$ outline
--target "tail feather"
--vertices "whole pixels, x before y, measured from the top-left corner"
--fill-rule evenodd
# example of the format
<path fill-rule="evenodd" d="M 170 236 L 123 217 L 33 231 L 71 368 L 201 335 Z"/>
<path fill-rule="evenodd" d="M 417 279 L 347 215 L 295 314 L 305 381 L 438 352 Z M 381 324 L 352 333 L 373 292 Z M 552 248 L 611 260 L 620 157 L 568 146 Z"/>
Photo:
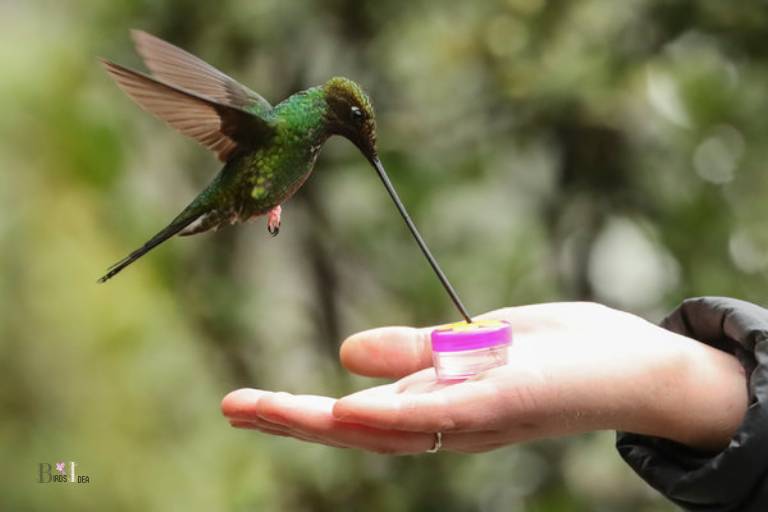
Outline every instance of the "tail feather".
<path fill-rule="evenodd" d="M 106 274 L 97 280 L 100 283 L 104 283 L 120 272 L 125 268 L 162 243 L 178 233 L 198 219 L 203 213 L 189 215 L 181 215 L 162 230 L 155 235 L 142 246 L 108 268 Z"/>

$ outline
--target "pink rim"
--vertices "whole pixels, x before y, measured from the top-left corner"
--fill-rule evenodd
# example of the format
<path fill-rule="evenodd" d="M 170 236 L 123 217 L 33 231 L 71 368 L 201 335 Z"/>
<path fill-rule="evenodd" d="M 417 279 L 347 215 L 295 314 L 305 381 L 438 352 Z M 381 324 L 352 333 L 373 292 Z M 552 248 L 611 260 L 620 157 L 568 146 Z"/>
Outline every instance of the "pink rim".
<path fill-rule="evenodd" d="M 508 344 L 512 342 L 512 332 L 511 325 L 505 321 L 480 321 L 469 325 L 464 322 L 437 327 L 431 333 L 432 351 L 437 352 L 451 352 L 473 350 Z"/>

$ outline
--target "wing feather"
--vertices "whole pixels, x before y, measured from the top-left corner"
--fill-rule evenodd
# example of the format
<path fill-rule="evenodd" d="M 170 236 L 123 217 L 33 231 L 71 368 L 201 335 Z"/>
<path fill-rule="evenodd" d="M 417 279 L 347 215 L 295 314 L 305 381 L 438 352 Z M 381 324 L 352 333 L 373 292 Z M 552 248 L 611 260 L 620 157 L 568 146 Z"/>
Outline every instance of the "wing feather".
<path fill-rule="evenodd" d="M 271 110 L 272 106 L 261 96 L 192 54 L 148 33 L 138 30 L 132 30 L 131 34 L 137 51 L 154 76 L 165 82 L 176 85 L 182 88 L 221 103 L 252 111 L 263 115 Z"/>
<path fill-rule="evenodd" d="M 188 91 L 168 84 L 139 72 L 124 67 L 103 59 L 105 68 L 120 88 L 140 106 L 183 134 L 195 139 L 209 149 L 215 152 L 222 161 L 228 160 L 237 149 L 245 147 L 252 148 L 266 141 L 274 132 L 273 128 L 264 120 L 256 115 L 231 105 L 221 104 L 214 100 L 201 96 L 195 91 Z"/>

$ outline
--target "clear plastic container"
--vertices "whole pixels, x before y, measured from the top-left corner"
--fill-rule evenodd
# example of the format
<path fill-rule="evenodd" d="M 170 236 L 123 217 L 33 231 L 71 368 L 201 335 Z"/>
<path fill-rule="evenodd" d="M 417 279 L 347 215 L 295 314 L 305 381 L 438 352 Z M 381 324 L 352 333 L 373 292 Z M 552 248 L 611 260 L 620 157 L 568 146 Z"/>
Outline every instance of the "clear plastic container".
<path fill-rule="evenodd" d="M 432 331 L 431 336 L 433 361 L 439 381 L 456 381 L 463 380 L 490 369 L 507 364 L 509 348 L 512 341 L 512 332 L 510 324 L 506 321 L 492 320 L 481 320 L 470 323 L 459 322 L 438 327 Z"/>

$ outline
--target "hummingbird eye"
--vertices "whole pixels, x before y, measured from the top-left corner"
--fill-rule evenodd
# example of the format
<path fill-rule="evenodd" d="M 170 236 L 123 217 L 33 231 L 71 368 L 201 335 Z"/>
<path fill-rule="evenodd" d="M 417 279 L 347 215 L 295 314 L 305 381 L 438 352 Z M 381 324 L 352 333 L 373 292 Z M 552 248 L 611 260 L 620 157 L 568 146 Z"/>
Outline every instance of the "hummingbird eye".
<path fill-rule="evenodd" d="M 351 110 L 351 114 L 352 118 L 355 122 L 359 124 L 363 121 L 364 115 L 360 108 L 356 106 L 352 106 L 350 110 Z"/>

